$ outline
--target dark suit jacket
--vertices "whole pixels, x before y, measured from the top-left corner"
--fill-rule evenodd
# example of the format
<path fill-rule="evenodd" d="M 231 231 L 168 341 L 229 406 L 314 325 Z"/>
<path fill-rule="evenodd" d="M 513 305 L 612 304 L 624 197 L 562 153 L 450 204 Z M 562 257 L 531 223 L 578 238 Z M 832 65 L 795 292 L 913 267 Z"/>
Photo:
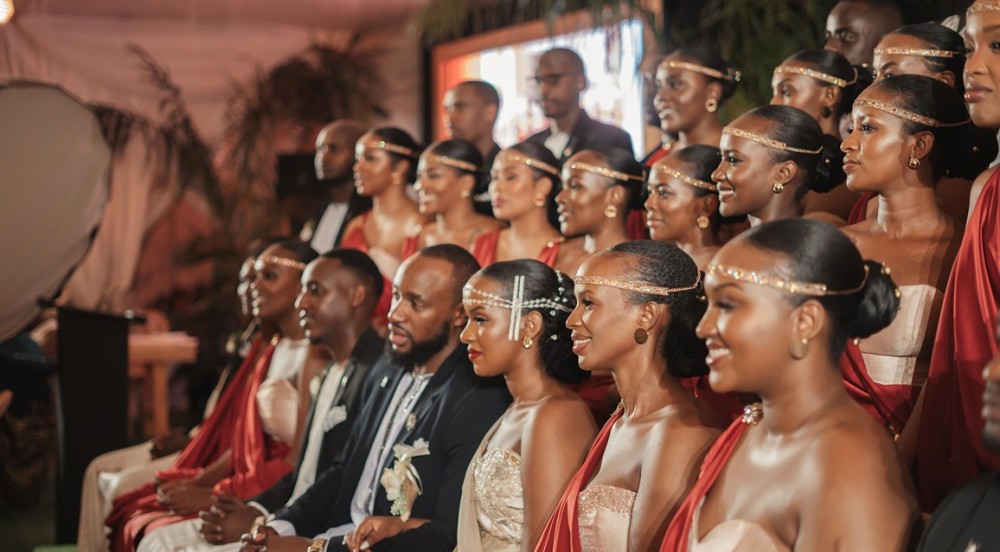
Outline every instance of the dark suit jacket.
<path fill-rule="evenodd" d="M 458 346 L 432 377 L 413 410 L 417 424 L 411 429 L 404 428 L 393 444 L 411 445 L 421 437 L 429 443 L 430 454 L 412 459 L 422 481 L 423 493 L 415 499 L 411 517 L 431 519 L 430 523 L 378 543 L 373 549 L 377 551 L 432 551 L 451 552 L 456 544 L 457 520 L 463 480 L 468 466 L 482 438 L 508 406 L 510 397 L 501 379 L 481 379 L 473 373 L 465 346 Z M 350 505 L 358 485 L 369 483 L 359 481 L 371 448 L 379 446 L 377 431 L 404 371 L 397 367 L 391 372 L 381 372 L 389 364 L 388 357 L 383 357 L 373 375 L 385 384 L 366 402 L 362 416 L 356 422 L 345 450 L 306 493 L 290 506 L 277 513 L 277 518 L 291 522 L 300 536 L 312 536 L 334 527 L 350 522 Z M 385 489 L 379 484 L 376 488 L 373 515 L 391 516 Z M 392 465 L 394 458 L 390 453 L 385 464 L 376 470 L 379 477 L 383 469 Z M 340 542 L 329 542 L 327 550 L 346 550 Z"/>
<path fill-rule="evenodd" d="M 576 152 L 587 149 L 618 148 L 631 152 L 633 151 L 631 138 L 628 133 L 618 127 L 592 119 L 582 110 L 579 118 L 574 126 L 567 144 L 559 158 L 560 165 Z M 551 136 L 551 129 L 546 129 L 530 136 L 527 140 L 544 146 L 544 142 Z"/>
<path fill-rule="evenodd" d="M 349 222 L 372 208 L 371 199 L 358 194 L 356 190 L 352 190 L 348 205 L 347 212 L 341 225 L 337 232 L 334 243 L 335 248 L 339 246 Z M 329 202 L 319 205 L 309 220 L 303 225 L 303 229 L 299 233 L 299 237 L 305 241 L 310 241 L 322 217 L 330 203 Z M 326 251 L 319 251 L 320 255 Z"/>
<path fill-rule="evenodd" d="M 370 327 L 360 337 L 345 364 L 342 383 L 330 407 L 343 406 L 346 410 L 347 418 L 324 433 L 317 465 L 317 476 L 325 467 L 330 465 L 347 442 L 352 426 L 359 416 L 361 408 L 362 387 L 384 350 L 384 342 Z M 315 416 L 325 417 L 327 412 L 315 413 L 315 400 L 310 406 L 306 421 L 295 469 L 267 490 L 252 499 L 272 512 L 284 506 L 293 492 L 299 473 L 308 441 L 311 426 Z"/>

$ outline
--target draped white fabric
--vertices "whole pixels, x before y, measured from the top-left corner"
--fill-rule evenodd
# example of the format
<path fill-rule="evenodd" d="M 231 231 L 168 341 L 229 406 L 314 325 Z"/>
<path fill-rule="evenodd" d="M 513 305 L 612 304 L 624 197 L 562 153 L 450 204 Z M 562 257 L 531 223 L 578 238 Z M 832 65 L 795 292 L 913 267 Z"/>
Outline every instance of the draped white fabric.
<path fill-rule="evenodd" d="M 183 90 L 183 97 L 197 130 L 210 146 L 217 146 L 223 135 L 226 100 L 234 82 L 246 82 L 258 67 L 266 69 L 303 50 L 313 39 L 340 46 L 353 30 L 330 31 L 298 26 L 252 22 L 199 22 L 195 19 L 89 17 L 80 15 L 44 15 L 44 1 L 18 12 L 12 22 L 0 28 L 0 79 L 26 79 L 55 83 L 87 102 L 110 104 L 158 120 L 158 105 L 164 94 L 151 85 L 137 57 L 127 49 L 130 44 L 139 45 L 170 72 L 171 78 Z M 168 182 L 148 163 L 148 145 L 135 138 L 114 161 L 112 196 L 94 245 L 67 285 L 65 298 L 74 306 L 117 310 L 141 305 L 129 305 L 127 297 L 146 232 L 174 197 L 175 182 Z M 413 132 L 420 132 L 421 117 L 419 49 L 414 38 L 397 29 L 369 33 L 364 44 L 381 52 L 381 70 L 387 85 L 382 104 L 391 110 L 390 123 Z"/>

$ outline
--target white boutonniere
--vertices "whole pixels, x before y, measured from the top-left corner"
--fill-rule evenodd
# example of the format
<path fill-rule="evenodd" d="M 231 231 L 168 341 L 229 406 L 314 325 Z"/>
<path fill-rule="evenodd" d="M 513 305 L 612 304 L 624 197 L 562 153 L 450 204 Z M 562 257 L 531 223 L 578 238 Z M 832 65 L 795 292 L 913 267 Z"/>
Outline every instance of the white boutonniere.
<path fill-rule="evenodd" d="M 428 442 L 423 439 L 419 439 L 412 445 L 398 444 L 393 447 L 395 461 L 392 467 L 384 469 L 380 481 L 382 485 L 386 490 L 386 497 L 392 503 L 391 514 L 398 516 L 405 522 L 410 518 L 411 509 L 416 497 L 422 494 L 422 483 L 418 472 L 412 464 L 412 458 L 430 455 Z"/>

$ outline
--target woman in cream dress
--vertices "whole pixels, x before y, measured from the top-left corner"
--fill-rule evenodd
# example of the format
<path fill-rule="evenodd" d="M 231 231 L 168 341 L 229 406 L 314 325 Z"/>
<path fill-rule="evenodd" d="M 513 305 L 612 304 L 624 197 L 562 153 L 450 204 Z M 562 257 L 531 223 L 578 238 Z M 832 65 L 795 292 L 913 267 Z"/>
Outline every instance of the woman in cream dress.
<path fill-rule="evenodd" d="M 486 377 L 503 375 L 514 402 L 484 438 L 465 478 L 460 512 L 457 549 L 463 552 L 491 552 L 532 550 L 565 485 L 580 464 L 597 430 L 585 402 L 564 384 L 581 382 L 588 375 L 579 369 L 565 321 L 574 304 L 571 279 L 532 259 L 499 262 L 483 269 L 470 279 L 463 292 L 463 305 L 470 319 L 460 338 L 467 344 L 476 374 Z"/>

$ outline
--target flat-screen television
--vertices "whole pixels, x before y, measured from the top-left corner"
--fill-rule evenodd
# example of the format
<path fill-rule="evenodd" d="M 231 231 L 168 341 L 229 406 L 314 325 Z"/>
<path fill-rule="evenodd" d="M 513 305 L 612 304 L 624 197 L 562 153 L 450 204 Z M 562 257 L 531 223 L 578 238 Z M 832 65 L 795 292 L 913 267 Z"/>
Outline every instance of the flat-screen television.
<path fill-rule="evenodd" d="M 578 13 L 561 18 L 551 24 L 539 21 L 515 26 L 436 46 L 432 51 L 431 78 L 432 137 L 437 140 L 446 138 L 442 102 L 445 91 L 462 81 L 478 79 L 494 84 L 501 96 L 501 107 L 495 129 L 495 140 L 503 147 L 509 146 L 546 127 L 547 121 L 534 100 L 530 79 L 541 54 L 552 47 L 568 47 L 579 53 L 584 61 L 589 84 L 581 99 L 582 105 L 590 116 L 623 127 L 631 136 L 637 157 L 644 154 L 643 84 L 639 64 L 643 56 L 643 25 L 639 19 L 625 20 L 607 27 L 592 27 L 588 13 Z"/>

